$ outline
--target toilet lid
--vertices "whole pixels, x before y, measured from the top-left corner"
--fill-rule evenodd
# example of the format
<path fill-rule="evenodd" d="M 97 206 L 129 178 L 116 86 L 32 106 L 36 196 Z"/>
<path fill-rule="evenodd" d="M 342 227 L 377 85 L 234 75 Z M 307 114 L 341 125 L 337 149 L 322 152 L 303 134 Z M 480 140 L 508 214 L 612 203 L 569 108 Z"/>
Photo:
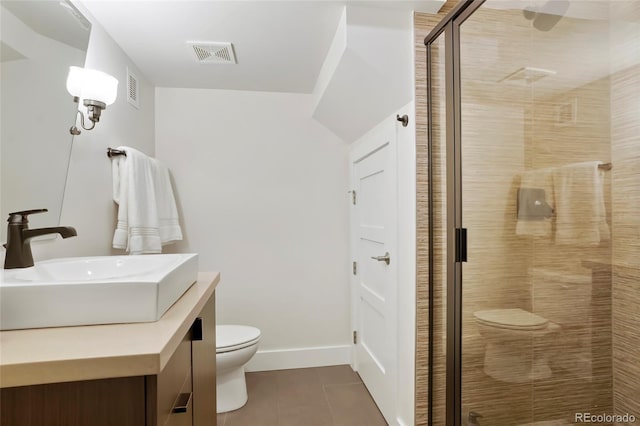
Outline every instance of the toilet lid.
<path fill-rule="evenodd" d="M 217 352 L 226 352 L 249 346 L 257 342 L 261 335 L 260 330 L 254 327 L 241 325 L 218 325 L 216 328 L 216 348 Z"/>
<path fill-rule="evenodd" d="M 478 311 L 474 313 L 475 318 L 480 322 L 492 326 L 513 329 L 531 330 L 544 328 L 547 324 L 548 320 L 530 312 L 517 308 L 513 309 L 501 309 Z"/>

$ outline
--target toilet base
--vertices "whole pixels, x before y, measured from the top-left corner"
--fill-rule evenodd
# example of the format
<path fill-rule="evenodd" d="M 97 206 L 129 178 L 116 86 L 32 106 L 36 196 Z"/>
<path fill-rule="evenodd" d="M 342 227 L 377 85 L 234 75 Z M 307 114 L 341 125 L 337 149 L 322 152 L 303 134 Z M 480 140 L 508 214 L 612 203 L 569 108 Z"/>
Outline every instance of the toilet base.
<path fill-rule="evenodd" d="M 509 383 L 528 383 L 534 380 L 546 379 L 552 376 L 552 371 L 548 365 L 546 357 L 532 357 L 531 351 L 514 351 L 513 345 L 506 347 L 499 344 L 487 343 L 485 351 L 484 368 L 484 373 L 495 379 Z"/>
<path fill-rule="evenodd" d="M 217 413 L 222 413 L 239 409 L 245 405 L 248 399 L 246 384 L 244 366 L 222 373 L 218 372 L 216 379 L 217 391 Z"/>

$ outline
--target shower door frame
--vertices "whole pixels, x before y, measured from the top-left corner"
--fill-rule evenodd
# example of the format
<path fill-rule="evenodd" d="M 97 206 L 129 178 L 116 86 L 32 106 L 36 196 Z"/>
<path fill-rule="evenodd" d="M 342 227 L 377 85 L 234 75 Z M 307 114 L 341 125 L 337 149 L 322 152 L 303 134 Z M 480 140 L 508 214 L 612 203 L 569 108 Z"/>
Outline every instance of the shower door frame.
<path fill-rule="evenodd" d="M 434 222 L 433 121 L 432 55 L 431 46 L 443 33 L 445 44 L 445 88 L 446 110 L 446 198 L 447 284 L 446 305 L 447 309 L 446 328 L 446 426 L 461 426 L 462 420 L 462 262 L 466 262 L 466 233 L 463 240 L 462 206 L 461 129 L 460 25 L 483 5 L 486 0 L 463 0 L 425 37 L 427 78 L 428 150 L 427 154 L 428 182 L 429 273 L 428 277 L 429 293 L 429 341 L 428 356 L 429 362 L 428 385 L 428 424 L 433 425 L 433 392 L 434 308 L 433 301 L 435 281 L 434 270 Z"/>

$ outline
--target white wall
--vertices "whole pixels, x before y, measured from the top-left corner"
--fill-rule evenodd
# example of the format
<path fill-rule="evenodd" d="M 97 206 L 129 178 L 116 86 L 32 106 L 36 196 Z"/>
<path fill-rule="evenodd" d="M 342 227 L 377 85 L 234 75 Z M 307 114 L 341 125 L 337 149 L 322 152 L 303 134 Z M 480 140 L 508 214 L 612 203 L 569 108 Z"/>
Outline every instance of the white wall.
<path fill-rule="evenodd" d="M 10 212 L 38 208 L 48 208 L 49 213 L 31 216 L 30 221 L 32 227 L 54 226 L 58 224 L 72 138 L 68 131 L 77 108 L 70 100 L 65 84 L 70 64 L 82 66 L 85 58 L 85 52 L 35 32 L 3 6 L 0 13 L 2 49 L 13 49 L 15 60 L 3 60 L 0 64 L 1 109 L 0 120 L 1 159 L 0 218 L 4 218 L 0 230 L 0 241 L 6 241 L 6 229 L 4 222 Z"/>
<path fill-rule="evenodd" d="M 371 7 L 361 7 L 350 4 L 344 10 L 335 33 L 334 39 L 319 75 L 314 91 L 314 102 L 313 117 L 347 142 L 353 142 L 372 129 L 391 112 L 396 110 L 413 99 L 413 80 L 409 79 L 412 63 L 412 11 Z"/>
<path fill-rule="evenodd" d="M 116 205 L 112 200 L 111 163 L 106 154 L 107 147 L 128 145 L 154 156 L 154 88 L 144 77 L 135 65 L 81 4 L 73 2 L 92 23 L 92 28 L 84 67 L 100 70 L 115 76 L 119 80 L 117 100 L 103 111 L 100 121 L 92 131 L 84 131 L 74 139 L 60 224 L 74 226 L 78 233 L 77 237 L 32 243 L 32 247 L 35 261 L 56 257 L 104 255 L 112 254 L 111 243 L 116 220 Z M 140 109 L 135 109 L 126 101 L 126 67 L 130 67 L 140 80 Z M 67 102 L 72 102 L 71 95 Z"/>
<path fill-rule="evenodd" d="M 348 178 L 347 147 L 343 142 L 311 118 L 312 95 L 219 90 L 156 88 L 156 154 L 172 171 L 183 225 L 184 241 L 175 245 L 174 250 L 200 253 L 200 269 L 221 271 L 221 282 L 217 290 L 217 314 L 219 324 L 236 323 L 256 326 L 262 330 L 261 348 L 250 368 L 255 369 L 302 366 L 320 363 L 348 363 L 350 329 L 349 325 Z M 327 350 L 309 351 L 310 347 Z"/>

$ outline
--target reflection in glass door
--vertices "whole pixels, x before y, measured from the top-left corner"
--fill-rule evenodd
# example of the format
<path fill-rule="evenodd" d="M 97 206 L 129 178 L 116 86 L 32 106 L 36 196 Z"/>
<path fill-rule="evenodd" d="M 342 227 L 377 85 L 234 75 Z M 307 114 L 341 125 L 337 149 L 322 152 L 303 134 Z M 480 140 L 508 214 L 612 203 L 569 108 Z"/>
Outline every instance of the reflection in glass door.
<path fill-rule="evenodd" d="M 433 264 L 431 270 L 433 293 L 432 347 L 434 380 L 446 376 L 446 397 L 432 387 L 434 424 L 444 424 L 439 408 L 446 399 L 446 424 L 533 425 L 564 425 L 577 423 L 587 412 L 604 414 L 601 424 L 624 423 L 623 415 L 640 417 L 640 364 L 634 349 L 640 347 L 638 312 L 640 308 L 640 264 L 639 174 L 640 168 L 640 7 L 638 2 L 579 1 L 511 2 L 492 0 L 464 2 L 425 40 L 430 53 L 430 122 Z M 446 347 L 446 361 L 439 357 Z M 446 128 L 446 144 L 441 131 Z M 443 57 L 441 43 L 446 40 Z"/>

